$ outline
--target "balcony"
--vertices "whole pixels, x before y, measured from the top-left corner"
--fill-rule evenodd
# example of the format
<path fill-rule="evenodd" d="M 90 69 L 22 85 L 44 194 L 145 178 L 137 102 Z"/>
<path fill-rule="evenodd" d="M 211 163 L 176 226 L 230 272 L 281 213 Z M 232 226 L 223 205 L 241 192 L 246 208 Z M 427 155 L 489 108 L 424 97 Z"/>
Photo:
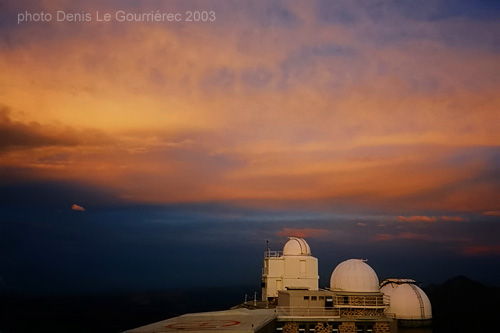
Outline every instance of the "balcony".
<path fill-rule="evenodd" d="M 333 306 L 336 308 L 355 308 L 370 309 L 388 308 L 390 304 L 390 298 L 388 295 L 372 296 L 350 295 L 336 295 L 332 297 L 333 299 Z"/>
<path fill-rule="evenodd" d="M 277 306 L 277 311 L 278 317 L 307 317 L 330 318 L 339 318 L 340 316 L 338 309 L 330 309 L 323 307 L 316 307 L 294 306 Z"/>
<path fill-rule="evenodd" d="M 264 256 L 264 258 L 278 258 L 282 256 L 283 255 L 283 251 L 265 251 Z"/>

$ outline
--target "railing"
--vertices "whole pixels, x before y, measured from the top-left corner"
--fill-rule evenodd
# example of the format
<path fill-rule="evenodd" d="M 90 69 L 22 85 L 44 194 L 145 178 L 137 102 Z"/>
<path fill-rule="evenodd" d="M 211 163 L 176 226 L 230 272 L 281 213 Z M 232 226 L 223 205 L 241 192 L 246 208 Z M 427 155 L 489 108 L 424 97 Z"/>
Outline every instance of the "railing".
<path fill-rule="evenodd" d="M 264 256 L 265 258 L 276 257 L 281 257 L 283 253 L 282 251 L 265 251 Z"/>
<path fill-rule="evenodd" d="M 388 308 L 390 304 L 390 298 L 388 295 L 378 296 L 369 296 L 347 295 L 337 295 L 333 297 L 333 301 L 334 307 L 339 308 Z"/>
<path fill-rule="evenodd" d="M 330 309 L 323 307 L 311 307 L 289 306 L 277 306 L 277 310 L 278 316 L 282 317 L 286 317 L 290 316 L 295 317 L 318 317 L 339 318 L 341 313 L 336 309 Z"/>
<path fill-rule="evenodd" d="M 395 313 L 390 312 L 386 312 L 385 315 L 386 317 L 396 319 L 396 318 L 402 320 L 410 320 L 419 321 L 417 320 L 423 321 L 427 321 L 432 320 L 432 317 L 424 318 L 423 318 L 420 316 L 406 316 L 403 318 L 398 317 Z"/>
<path fill-rule="evenodd" d="M 301 306 L 278 306 L 277 309 L 278 315 L 284 317 L 288 316 L 301 317 L 321 317 L 336 318 L 347 315 L 357 317 L 364 317 L 383 316 L 389 305 L 390 297 L 386 295 L 333 295 L 326 298 L 330 298 L 331 307 L 325 306 L 311 307 L 305 304 Z"/>
<path fill-rule="evenodd" d="M 396 315 L 395 313 L 391 313 L 387 312 L 386 311 L 385 316 L 389 318 L 396 319 Z"/>

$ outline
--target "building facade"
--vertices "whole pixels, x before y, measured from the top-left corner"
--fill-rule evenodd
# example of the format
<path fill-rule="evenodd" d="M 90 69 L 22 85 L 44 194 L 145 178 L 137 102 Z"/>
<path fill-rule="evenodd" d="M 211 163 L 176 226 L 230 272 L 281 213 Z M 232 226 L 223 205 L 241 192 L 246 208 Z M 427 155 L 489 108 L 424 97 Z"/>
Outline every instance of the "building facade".
<path fill-rule="evenodd" d="M 318 283 L 319 279 L 318 270 L 318 260 L 311 255 L 310 247 L 304 239 L 290 236 L 288 241 L 285 245 L 282 251 L 271 251 L 268 249 L 265 253 L 263 267 L 261 284 L 262 288 L 262 300 L 273 301 L 278 297 L 278 291 L 290 288 L 299 288 L 309 290 L 318 290 Z"/>

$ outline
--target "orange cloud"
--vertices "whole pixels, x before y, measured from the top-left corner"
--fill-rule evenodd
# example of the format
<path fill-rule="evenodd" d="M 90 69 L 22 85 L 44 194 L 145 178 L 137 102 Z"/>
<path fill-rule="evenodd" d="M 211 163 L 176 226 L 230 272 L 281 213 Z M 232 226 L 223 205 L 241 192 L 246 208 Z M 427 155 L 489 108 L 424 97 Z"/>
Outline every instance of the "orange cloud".
<path fill-rule="evenodd" d="M 500 211 L 486 211 L 482 213 L 482 215 L 489 216 L 491 216 L 500 217 Z"/>
<path fill-rule="evenodd" d="M 470 246 L 466 247 L 463 249 L 463 253 L 469 255 L 500 255 L 500 246 L 496 245 L 492 246 L 483 246 L 479 245 L 477 246 Z"/>
<path fill-rule="evenodd" d="M 79 205 L 75 204 L 73 204 L 71 208 L 72 210 L 77 211 L 85 211 L 85 208 Z"/>
<path fill-rule="evenodd" d="M 443 221 L 461 222 L 466 221 L 464 218 L 457 216 L 442 216 L 439 218 Z"/>
<path fill-rule="evenodd" d="M 292 236 L 296 237 L 311 238 L 315 238 L 320 237 L 329 233 L 329 231 L 325 229 L 315 229 L 309 228 L 301 229 L 289 228 L 285 228 L 280 231 L 277 232 L 277 235 L 281 237 Z"/>
<path fill-rule="evenodd" d="M 450 222 L 454 221 L 455 222 L 461 222 L 466 221 L 465 219 L 459 216 L 442 216 L 438 218 L 439 217 L 431 216 L 407 216 L 409 217 L 402 216 L 398 216 L 398 221 L 403 222 L 425 222 L 430 223 L 438 221 L 438 220 Z"/>
<path fill-rule="evenodd" d="M 388 241 L 398 239 L 419 240 L 431 240 L 432 238 L 431 236 L 424 234 L 419 234 L 413 233 L 406 232 L 395 235 L 391 234 L 378 234 L 372 239 L 375 241 Z"/>
<path fill-rule="evenodd" d="M 373 240 L 376 241 L 387 241 L 395 239 L 397 239 L 398 238 L 394 235 L 388 234 L 378 234 L 374 236 Z"/>
<path fill-rule="evenodd" d="M 407 216 L 409 217 L 402 216 L 398 216 L 398 221 L 405 222 L 435 222 L 437 221 L 436 217 L 432 216 L 433 217 L 423 216 Z"/>

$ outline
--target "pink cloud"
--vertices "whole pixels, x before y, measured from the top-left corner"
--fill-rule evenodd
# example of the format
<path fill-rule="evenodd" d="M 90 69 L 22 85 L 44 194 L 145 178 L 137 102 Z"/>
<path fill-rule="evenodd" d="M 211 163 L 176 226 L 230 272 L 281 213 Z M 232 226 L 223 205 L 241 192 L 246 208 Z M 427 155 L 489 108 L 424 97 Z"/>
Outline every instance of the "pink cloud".
<path fill-rule="evenodd" d="M 438 218 L 439 217 L 431 216 L 398 216 L 398 221 L 403 222 L 425 222 L 430 223 L 438 221 L 438 219 L 442 221 L 450 221 L 461 222 L 466 220 L 461 217 L 457 216 L 442 216 Z"/>
<path fill-rule="evenodd" d="M 395 235 L 385 234 L 376 234 L 374 238 L 375 241 L 387 241 L 392 240 L 396 238 Z"/>
<path fill-rule="evenodd" d="M 375 235 L 374 240 L 375 241 L 388 241 L 396 239 L 400 239 L 421 240 L 430 240 L 431 236 L 423 234 L 418 234 L 406 232 L 404 232 L 396 235 L 388 234 L 379 234 Z"/>
<path fill-rule="evenodd" d="M 482 215 L 491 216 L 500 217 L 500 211 L 486 211 L 482 213 Z"/>
<path fill-rule="evenodd" d="M 462 252 L 465 254 L 470 255 L 500 255 L 500 246 L 496 245 L 497 246 L 489 246 L 479 245 L 477 246 L 469 246 L 464 248 Z"/>
<path fill-rule="evenodd" d="M 457 216 L 441 216 L 440 220 L 441 219 L 443 221 L 451 221 L 460 222 L 467 221 L 461 217 Z"/>
<path fill-rule="evenodd" d="M 284 228 L 276 233 L 277 235 L 281 237 L 290 236 L 308 238 L 313 238 L 321 236 L 325 234 L 329 233 L 328 230 L 324 229 L 318 229 L 306 228 L 302 229 L 290 228 Z"/>
<path fill-rule="evenodd" d="M 436 222 L 437 218 L 433 216 L 432 217 L 424 216 L 409 216 L 407 217 L 403 216 L 398 216 L 398 220 L 402 222 Z"/>
<path fill-rule="evenodd" d="M 72 210 L 77 211 L 85 211 L 85 208 L 79 205 L 75 204 L 73 204 L 71 208 Z"/>
<path fill-rule="evenodd" d="M 357 225 L 360 226 L 366 226 L 367 224 L 362 222 L 358 222 Z"/>

